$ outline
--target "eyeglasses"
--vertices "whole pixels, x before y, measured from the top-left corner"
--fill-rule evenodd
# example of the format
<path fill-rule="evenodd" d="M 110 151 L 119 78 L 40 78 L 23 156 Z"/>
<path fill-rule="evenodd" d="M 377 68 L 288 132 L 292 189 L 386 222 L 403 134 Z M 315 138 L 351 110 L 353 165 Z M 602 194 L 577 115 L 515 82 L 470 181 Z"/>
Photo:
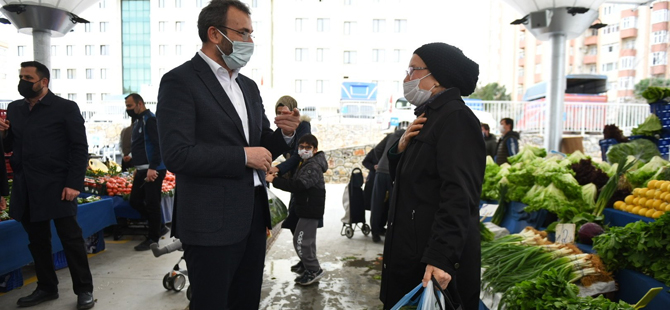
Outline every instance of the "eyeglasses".
<path fill-rule="evenodd" d="M 406 74 L 411 78 L 414 71 L 417 70 L 426 70 L 429 68 L 425 67 L 408 67 L 406 70 Z"/>
<path fill-rule="evenodd" d="M 305 150 L 309 151 L 313 149 L 313 147 L 311 146 L 305 146 L 299 145 L 298 148 L 300 150 Z"/>
<path fill-rule="evenodd" d="M 253 39 L 256 37 L 249 32 L 245 31 L 241 31 L 225 26 L 220 26 L 222 27 L 233 31 L 241 35 L 243 41 L 248 41 L 250 38 Z"/>

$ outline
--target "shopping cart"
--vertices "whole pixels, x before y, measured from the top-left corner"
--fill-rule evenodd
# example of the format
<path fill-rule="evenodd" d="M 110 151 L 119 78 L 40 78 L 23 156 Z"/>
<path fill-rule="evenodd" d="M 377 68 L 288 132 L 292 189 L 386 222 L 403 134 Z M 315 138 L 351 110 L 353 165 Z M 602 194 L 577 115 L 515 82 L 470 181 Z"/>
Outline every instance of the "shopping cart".
<path fill-rule="evenodd" d="M 359 228 L 365 236 L 369 235 L 371 231 L 370 226 L 366 223 L 365 214 L 365 204 L 362 186 L 364 182 L 363 174 L 360 168 L 354 168 L 352 171 L 349 182 L 345 189 L 343 196 L 343 206 L 345 210 L 345 215 L 342 219 L 343 225 L 341 231 L 341 235 L 346 236 L 351 239 L 353 237 L 355 229 Z"/>

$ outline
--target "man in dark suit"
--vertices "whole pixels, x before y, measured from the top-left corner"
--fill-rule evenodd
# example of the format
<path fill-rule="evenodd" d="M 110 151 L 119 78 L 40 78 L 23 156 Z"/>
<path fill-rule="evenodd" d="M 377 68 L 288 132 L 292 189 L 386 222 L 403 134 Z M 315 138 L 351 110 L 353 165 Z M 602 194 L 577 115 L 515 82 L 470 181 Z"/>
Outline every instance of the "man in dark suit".
<path fill-rule="evenodd" d="M 253 53 L 252 24 L 248 7 L 239 1 L 213 1 L 199 14 L 198 31 L 204 46 L 191 60 L 165 74 L 161 81 L 158 97 L 157 116 L 161 153 L 168 170 L 176 173 L 176 205 L 180 205 L 173 220 L 175 234 L 182 241 L 192 289 L 191 310 L 220 309 L 259 309 L 266 241 L 266 229 L 271 227 L 265 180 L 265 174 L 271 167 L 272 160 L 288 149 L 300 121 L 298 109 L 276 116 L 275 123 L 280 129 L 273 131 L 266 116 L 257 85 L 239 72 Z"/>
<path fill-rule="evenodd" d="M 82 189 L 87 166 L 88 144 L 83 119 L 76 103 L 56 96 L 48 88 L 50 77 L 48 68 L 39 62 L 31 61 L 21 63 L 19 93 L 25 98 L 10 103 L 7 110 L 7 122 L 0 124 L 4 139 L 5 152 L 14 152 L 10 160 L 14 175 L 14 179 L 11 200 L 10 216 L 22 224 L 29 237 L 29 248 L 33 257 L 38 281 L 37 289 L 30 295 L 19 299 L 17 305 L 24 307 L 36 305 L 45 301 L 58 298 L 58 281 L 54 268 L 52 255 L 50 222 L 53 220 L 63 247 L 73 282 L 74 293 L 78 295 L 77 309 L 88 309 L 94 306 L 92 279 L 81 229 L 76 220 L 77 206 L 75 199 Z"/>

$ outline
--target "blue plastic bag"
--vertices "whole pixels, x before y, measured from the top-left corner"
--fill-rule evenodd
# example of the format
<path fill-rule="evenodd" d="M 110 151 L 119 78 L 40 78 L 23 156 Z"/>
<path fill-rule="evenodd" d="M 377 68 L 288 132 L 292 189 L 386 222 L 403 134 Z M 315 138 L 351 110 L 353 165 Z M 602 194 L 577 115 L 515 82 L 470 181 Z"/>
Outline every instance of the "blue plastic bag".
<path fill-rule="evenodd" d="M 422 288 L 422 284 L 421 283 L 417 286 L 396 303 L 391 310 L 399 310 L 401 307 L 406 306 L 417 306 L 419 303 L 423 294 L 417 294 L 418 291 Z M 416 297 L 414 296 L 417 295 Z M 414 299 L 412 298 L 415 297 Z"/>

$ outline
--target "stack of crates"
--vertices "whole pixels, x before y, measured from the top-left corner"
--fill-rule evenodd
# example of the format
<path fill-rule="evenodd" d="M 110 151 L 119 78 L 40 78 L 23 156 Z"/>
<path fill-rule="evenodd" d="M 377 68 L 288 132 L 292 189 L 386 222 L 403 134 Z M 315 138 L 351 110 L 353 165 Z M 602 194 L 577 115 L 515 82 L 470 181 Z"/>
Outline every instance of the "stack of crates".
<path fill-rule="evenodd" d="M 668 155 L 670 152 L 670 104 L 663 100 L 650 104 L 650 112 L 658 117 L 661 121 L 662 129 L 660 136 L 657 142 L 658 149 L 664 159 L 668 160 Z"/>

